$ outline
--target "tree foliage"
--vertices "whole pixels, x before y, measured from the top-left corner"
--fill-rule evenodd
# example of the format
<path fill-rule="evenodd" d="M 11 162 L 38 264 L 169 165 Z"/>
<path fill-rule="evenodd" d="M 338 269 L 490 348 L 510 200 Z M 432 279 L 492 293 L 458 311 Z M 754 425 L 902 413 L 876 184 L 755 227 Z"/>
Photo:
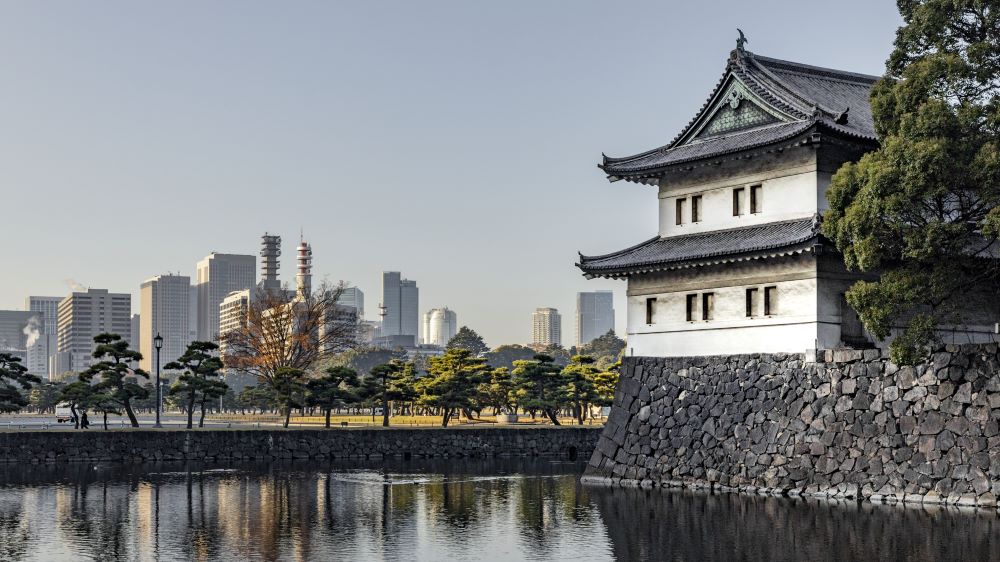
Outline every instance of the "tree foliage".
<path fill-rule="evenodd" d="M 30 391 L 33 385 L 41 382 L 38 377 L 29 373 L 27 369 L 21 362 L 21 358 L 8 353 L 0 353 L 0 412 L 8 413 L 18 411 L 29 403 L 24 391 Z"/>
<path fill-rule="evenodd" d="M 181 396 L 187 401 L 187 428 L 192 429 L 193 415 L 196 404 L 200 405 L 200 416 L 198 427 L 204 427 L 205 410 L 207 403 L 224 395 L 229 386 L 221 380 L 222 361 L 217 355 L 219 346 L 213 342 L 195 341 L 189 344 L 185 352 L 175 361 L 170 362 L 165 366 L 166 370 L 183 371 L 169 390 L 169 394 Z"/>
<path fill-rule="evenodd" d="M 474 356 L 479 356 L 490 350 L 483 339 L 477 332 L 466 326 L 462 326 L 455 335 L 447 342 L 446 349 L 455 349 L 457 348 L 469 350 Z"/>
<path fill-rule="evenodd" d="M 526 346 L 515 344 L 505 344 L 485 353 L 483 356 L 492 367 L 497 368 L 504 367 L 511 370 L 514 368 L 514 362 L 521 360 L 531 360 L 537 352 Z"/>
<path fill-rule="evenodd" d="M 559 409 L 565 404 L 565 394 L 561 372 L 561 367 L 554 362 L 552 357 L 544 354 L 536 354 L 532 360 L 520 361 L 516 362 L 513 373 L 519 407 L 529 411 L 540 411 L 549 418 L 554 425 L 560 425 L 558 418 Z"/>
<path fill-rule="evenodd" d="M 107 401 L 115 403 L 117 407 L 124 410 L 132 427 L 140 427 L 132 406 L 132 400 L 145 398 L 149 392 L 138 382 L 140 378 L 149 379 L 148 373 L 132 366 L 142 359 L 141 353 L 130 348 L 128 342 L 118 334 L 104 333 L 94 337 L 96 348 L 92 355 L 97 361 L 79 376 L 80 381 L 91 384 L 95 377 L 101 378 L 94 386 L 94 393 L 102 396 Z"/>
<path fill-rule="evenodd" d="M 824 233 L 835 242 L 849 268 L 881 274 L 877 280 L 857 282 L 847 293 L 848 303 L 857 311 L 866 328 L 880 340 L 892 335 L 895 326 L 904 328 L 891 343 L 893 361 L 913 364 L 927 346 L 937 341 L 937 329 L 947 324 L 960 325 L 967 320 L 969 292 L 975 289 L 994 296 L 1000 285 L 996 259 L 985 259 L 1000 233 L 1000 15 L 996 2 L 977 0 L 898 0 L 898 5 L 905 24 L 897 33 L 895 47 L 887 63 L 887 76 L 874 86 L 871 102 L 880 147 L 854 163 L 845 164 L 834 176 L 828 194 L 830 206 L 824 221 Z"/>
<path fill-rule="evenodd" d="M 429 358 L 429 375 L 416 381 L 416 388 L 421 394 L 420 402 L 425 405 L 442 409 L 442 426 L 447 426 L 452 414 L 458 411 L 467 411 L 476 406 L 479 385 L 487 379 L 488 367 L 484 358 L 475 357 L 469 349 L 455 347 L 447 350 L 444 355 Z"/>
<path fill-rule="evenodd" d="M 356 391 L 359 384 L 358 373 L 353 369 L 343 366 L 335 366 L 327 369 L 321 377 L 310 379 L 306 385 L 307 392 L 306 399 L 308 405 L 318 407 L 325 413 L 325 427 L 330 428 L 331 411 L 335 408 L 343 406 L 356 400 Z"/>
<path fill-rule="evenodd" d="M 620 338 L 616 336 L 614 330 L 610 330 L 605 334 L 601 335 L 590 342 L 581 346 L 578 350 L 578 355 L 590 356 L 594 358 L 609 357 L 617 359 L 626 346 L 626 342 Z"/>

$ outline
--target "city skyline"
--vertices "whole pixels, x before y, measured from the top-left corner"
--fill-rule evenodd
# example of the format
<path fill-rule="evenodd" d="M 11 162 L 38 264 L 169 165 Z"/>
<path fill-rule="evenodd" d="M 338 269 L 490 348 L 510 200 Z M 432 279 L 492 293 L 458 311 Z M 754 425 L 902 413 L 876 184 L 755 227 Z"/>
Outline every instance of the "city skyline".
<path fill-rule="evenodd" d="M 56 15 L 48 6 L 26 3 L 3 7 L 0 64 L 20 78 L 0 95 L 6 133 L 0 137 L 0 182 L 10 208 L 35 209 L 38 201 L 53 201 L 43 223 L 65 226 L 45 229 L 37 213 L 12 213 L 7 232 L 31 233 L 32 242 L 14 246 L 6 260 L 23 274 L 0 280 L 0 309 L 19 309 L 27 295 L 67 295 L 73 283 L 130 293 L 137 313 L 141 280 L 170 270 L 195 278 L 194 263 L 211 251 L 257 255 L 262 232 L 278 233 L 291 243 L 301 230 L 324 254 L 314 268 L 315 279 L 343 280 L 377 296 L 382 270 L 399 270 L 420 281 L 424 303 L 448 303 L 492 346 L 531 340 L 523 319 L 541 305 L 571 312 L 578 291 L 614 290 L 616 310 L 625 311 L 623 282 L 584 279 L 573 264 L 577 252 L 607 252 L 646 240 L 656 232 L 656 190 L 610 184 L 596 166 L 602 152 L 618 156 L 666 143 L 704 101 L 704 84 L 718 80 L 718 62 L 732 47 L 735 27 L 743 28 L 755 52 L 880 75 L 899 17 L 892 5 L 864 5 L 868 17 L 858 22 L 853 40 L 834 51 L 812 40 L 817 33 L 843 33 L 836 19 L 816 21 L 791 1 L 773 7 L 789 18 L 772 18 L 750 6 L 646 5 L 645 20 L 669 22 L 667 33 L 636 33 L 630 10 L 609 10 L 602 3 L 577 3 L 572 14 L 554 4 L 512 3 L 487 7 L 400 4 L 395 10 L 359 5 L 280 11 L 261 4 L 220 2 L 191 13 L 164 6 L 85 6 L 66 3 Z M 612 209 L 634 220 L 576 229 L 574 222 L 595 215 L 595 209 Z M 511 228 L 512 222 L 549 225 L 544 251 L 537 251 L 537 229 Z M 142 227 L 123 234 L 113 217 L 142 217 Z M 281 279 L 293 280 L 292 246 L 285 243 Z M 617 79 L 609 81 L 600 68 L 614 68 Z M 446 173 L 437 165 L 441 155 L 449 155 Z M 75 244 L 66 244 L 65 229 L 73 230 Z M 618 314 L 616 329 L 623 333 L 624 314 Z M 401 96 L 399 83 L 415 84 Z M 710 17 L 713 25 L 690 25 Z"/>

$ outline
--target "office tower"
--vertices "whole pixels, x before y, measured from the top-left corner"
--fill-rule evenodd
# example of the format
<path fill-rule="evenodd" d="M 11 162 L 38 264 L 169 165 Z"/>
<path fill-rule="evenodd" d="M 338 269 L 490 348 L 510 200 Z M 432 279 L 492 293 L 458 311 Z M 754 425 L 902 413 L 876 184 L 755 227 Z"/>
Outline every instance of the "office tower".
<path fill-rule="evenodd" d="M 189 343 L 190 283 L 190 277 L 178 275 L 160 275 L 142 282 L 140 289 L 140 326 L 137 346 L 143 357 L 139 366 L 150 373 L 155 367 L 155 352 L 153 339 L 157 335 L 163 338 L 163 346 L 159 356 L 161 366 L 178 359 L 185 351 Z"/>
<path fill-rule="evenodd" d="M 532 317 L 532 344 L 538 346 L 561 345 L 561 317 L 556 308 L 537 308 Z"/>
<path fill-rule="evenodd" d="M 255 288 L 255 257 L 251 255 L 225 254 L 213 252 L 197 264 L 198 310 L 198 318 L 197 339 L 203 341 L 216 341 L 219 333 L 219 307 L 223 299 L 232 292 Z"/>
<path fill-rule="evenodd" d="M 446 307 L 432 309 L 424 313 L 424 320 L 423 343 L 430 345 L 434 345 L 444 347 L 457 332 L 457 316 L 455 312 Z"/>
<path fill-rule="evenodd" d="M 56 372 L 63 373 L 68 371 L 77 372 L 84 370 L 93 362 L 91 355 L 94 348 L 94 337 L 102 333 L 114 333 L 131 342 L 131 295 L 127 293 L 110 293 L 105 289 L 89 289 L 85 292 L 73 292 L 59 303 L 58 314 Z"/>
<path fill-rule="evenodd" d="M 198 340 L 198 286 L 193 284 L 190 286 L 189 311 L 189 340 L 194 341 Z"/>
<path fill-rule="evenodd" d="M 131 333 L 130 347 L 139 350 L 139 342 L 141 342 L 141 314 L 133 314 L 130 319 Z"/>
<path fill-rule="evenodd" d="M 249 310 L 251 295 L 251 290 L 247 289 L 232 292 L 224 298 L 219 308 L 219 315 L 220 353 L 224 356 L 226 349 L 225 339 L 223 336 L 229 332 L 246 326 Z"/>
<path fill-rule="evenodd" d="M 358 287 L 346 287 L 337 299 L 337 304 L 340 305 L 352 307 L 357 311 L 358 320 L 364 320 L 364 293 Z"/>
<path fill-rule="evenodd" d="M 576 317 L 576 339 L 577 345 L 584 345 L 614 329 L 613 291 L 595 291 L 593 292 L 579 292 L 577 296 Z"/>
<path fill-rule="evenodd" d="M 382 304 L 384 311 L 381 333 L 381 337 L 394 336 L 411 336 L 415 344 L 418 335 L 419 325 L 418 303 L 419 299 L 419 292 L 415 281 L 401 278 L 400 272 L 383 272 L 383 297 Z"/>
<path fill-rule="evenodd" d="M 58 306 L 63 297 L 47 296 L 30 296 L 25 299 L 25 310 L 40 313 L 42 322 L 41 333 L 34 345 L 28 348 L 29 371 L 39 376 L 45 376 L 51 379 L 54 374 L 54 360 L 57 348 L 56 343 L 58 320 Z M 43 351 L 46 355 L 42 355 Z"/>

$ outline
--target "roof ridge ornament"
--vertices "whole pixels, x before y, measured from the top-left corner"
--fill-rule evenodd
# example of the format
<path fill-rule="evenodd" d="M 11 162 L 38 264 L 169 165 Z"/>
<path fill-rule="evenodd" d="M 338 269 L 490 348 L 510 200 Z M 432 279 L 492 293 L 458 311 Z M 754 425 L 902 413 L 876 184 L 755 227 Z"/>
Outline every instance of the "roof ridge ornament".
<path fill-rule="evenodd" d="M 736 41 L 736 48 L 739 53 L 746 54 L 745 45 L 748 41 L 744 33 L 741 29 L 737 28 L 739 35 Z"/>

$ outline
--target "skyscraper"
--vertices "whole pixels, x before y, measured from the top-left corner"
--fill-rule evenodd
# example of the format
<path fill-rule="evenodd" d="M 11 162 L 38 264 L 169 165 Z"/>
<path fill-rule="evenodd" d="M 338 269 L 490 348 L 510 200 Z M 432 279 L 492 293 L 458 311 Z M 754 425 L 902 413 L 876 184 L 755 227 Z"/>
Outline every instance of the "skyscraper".
<path fill-rule="evenodd" d="M 457 316 L 455 312 L 446 307 L 432 309 L 424 313 L 424 322 L 423 343 L 433 345 L 444 347 L 457 332 Z"/>
<path fill-rule="evenodd" d="M 556 308 L 537 308 L 532 317 L 532 344 L 538 346 L 561 345 L 561 317 Z"/>
<path fill-rule="evenodd" d="M 251 295 L 251 290 L 246 289 L 239 291 L 234 291 L 225 297 L 219 307 L 219 315 L 220 353 L 224 356 L 226 349 L 226 344 L 223 336 L 227 333 L 244 327 L 247 325 Z"/>
<path fill-rule="evenodd" d="M 383 273 L 383 296 L 382 305 L 385 309 L 381 332 L 381 337 L 394 336 L 411 336 L 415 344 L 419 333 L 419 315 L 418 311 L 419 301 L 419 291 L 415 281 L 401 278 L 400 272 L 387 271 Z"/>
<path fill-rule="evenodd" d="M 42 325 L 39 336 L 28 349 L 28 363 L 29 371 L 33 374 L 50 378 L 55 374 L 54 370 L 55 366 L 54 361 L 57 348 L 56 341 L 58 322 L 58 306 L 63 297 L 45 296 L 30 296 L 25 299 L 25 310 L 39 313 Z"/>
<path fill-rule="evenodd" d="M 92 363 L 91 354 L 94 348 L 94 336 L 103 333 L 114 333 L 131 342 L 131 295 L 127 293 L 110 293 L 105 289 L 89 289 L 85 292 L 73 292 L 59 303 L 58 314 L 56 372 L 61 373 L 69 371 L 78 372 L 83 370 Z"/>
<path fill-rule="evenodd" d="M 178 275 L 160 275 L 144 281 L 140 288 L 140 326 L 137 346 L 143 357 L 139 366 L 150 373 L 155 366 L 155 352 L 152 339 L 158 334 L 163 338 L 163 346 L 160 356 L 161 366 L 173 361 L 184 353 L 189 343 L 190 277 Z"/>
<path fill-rule="evenodd" d="M 614 329 L 615 319 L 615 312 L 613 306 L 613 291 L 580 292 L 577 294 L 576 317 L 576 345 L 584 345 Z"/>
<path fill-rule="evenodd" d="M 338 298 L 336 303 L 340 305 L 352 307 L 357 311 L 358 320 L 364 320 L 364 294 L 358 287 L 346 287 Z"/>
<path fill-rule="evenodd" d="M 225 254 L 213 252 L 197 264 L 198 310 L 198 320 L 197 339 L 204 341 L 216 341 L 219 333 L 219 307 L 223 299 L 231 292 L 255 288 L 255 257 L 251 255 Z"/>

